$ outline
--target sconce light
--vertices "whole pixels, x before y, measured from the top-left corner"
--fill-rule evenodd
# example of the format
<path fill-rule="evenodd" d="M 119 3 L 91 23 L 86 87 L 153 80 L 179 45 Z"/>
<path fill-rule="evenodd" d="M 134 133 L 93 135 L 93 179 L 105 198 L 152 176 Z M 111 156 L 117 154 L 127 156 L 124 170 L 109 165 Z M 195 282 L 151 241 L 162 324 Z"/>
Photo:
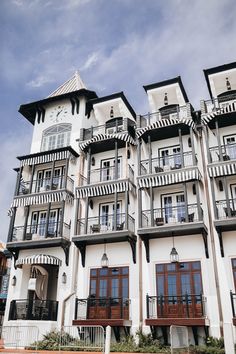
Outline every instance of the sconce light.
<path fill-rule="evenodd" d="M 15 275 L 12 277 L 11 285 L 14 286 L 16 286 L 16 283 L 17 279 Z"/>
<path fill-rule="evenodd" d="M 63 272 L 62 277 L 62 283 L 65 284 L 66 284 L 67 280 L 67 276 L 65 272 Z"/>
<path fill-rule="evenodd" d="M 91 165 L 94 166 L 95 166 L 95 158 L 93 156 L 91 159 Z"/>
<path fill-rule="evenodd" d="M 110 118 L 113 118 L 114 116 L 113 106 L 111 106 L 110 113 Z"/>
<path fill-rule="evenodd" d="M 229 81 L 228 77 L 226 77 L 226 86 L 227 90 L 231 90 L 231 85 Z"/>
<path fill-rule="evenodd" d="M 171 263 L 175 263 L 179 262 L 179 256 L 177 251 L 175 247 L 174 246 L 174 236 L 172 232 L 172 238 L 173 246 L 170 253 L 170 261 Z"/>
<path fill-rule="evenodd" d="M 196 186 L 197 185 L 193 184 L 192 189 L 193 195 L 196 195 Z"/>
<path fill-rule="evenodd" d="M 109 262 L 106 252 L 106 244 L 104 244 L 104 252 L 101 259 L 101 267 L 104 268 L 108 268 Z"/>
<path fill-rule="evenodd" d="M 188 147 L 192 147 L 192 144 L 190 136 L 188 139 Z"/>
<path fill-rule="evenodd" d="M 93 208 L 93 200 L 91 198 L 89 201 L 89 205 L 92 210 Z"/>
<path fill-rule="evenodd" d="M 164 105 L 168 105 L 168 100 L 167 93 L 165 93 L 164 100 Z"/>

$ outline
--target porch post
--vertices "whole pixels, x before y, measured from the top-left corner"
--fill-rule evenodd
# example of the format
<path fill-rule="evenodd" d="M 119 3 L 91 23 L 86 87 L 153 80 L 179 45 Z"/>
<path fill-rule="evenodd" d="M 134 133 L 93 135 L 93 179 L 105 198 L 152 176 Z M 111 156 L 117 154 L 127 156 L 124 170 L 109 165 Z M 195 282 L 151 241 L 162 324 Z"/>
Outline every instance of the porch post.
<path fill-rule="evenodd" d="M 198 213 L 198 221 L 202 221 L 203 217 L 202 209 L 200 203 L 200 182 L 199 180 L 195 182 L 196 192 L 197 207 Z"/>
<path fill-rule="evenodd" d="M 203 129 L 205 137 L 206 146 L 207 152 L 208 163 L 211 163 L 212 161 L 210 150 L 209 143 L 209 132 L 208 127 L 204 127 Z"/>
<path fill-rule="evenodd" d="M 10 223 L 9 227 L 8 236 L 7 242 L 11 242 L 12 240 L 14 225 L 15 222 L 16 210 L 18 208 L 14 207 L 13 206 L 12 214 L 10 219 Z"/>
<path fill-rule="evenodd" d="M 48 237 L 48 232 L 49 220 L 51 205 L 51 203 L 48 203 L 46 218 L 45 233 L 45 238 Z"/>
<path fill-rule="evenodd" d="M 118 195 L 117 190 L 115 190 L 114 197 L 114 231 L 118 230 L 117 229 L 117 207 Z M 115 180 L 119 179 L 118 178 L 118 143 L 116 139 L 115 141 Z"/>
<path fill-rule="evenodd" d="M 184 197 L 185 213 L 185 221 L 188 222 L 189 222 L 188 217 L 188 201 L 187 190 L 187 186 L 186 182 L 183 183 L 184 191 Z"/>
<path fill-rule="evenodd" d="M 88 223 L 89 207 L 89 197 L 86 197 L 85 206 L 85 222 L 84 229 L 84 233 L 87 234 L 88 228 Z"/>
<path fill-rule="evenodd" d="M 129 205 L 128 201 L 129 203 L 129 193 L 128 186 L 125 192 L 125 221 L 124 219 L 125 223 L 125 229 L 127 230 L 129 226 L 129 221 L 128 216 L 129 218 L 128 214 L 129 216 L 128 211 Z M 123 222 L 123 220 L 120 221 Z"/>
<path fill-rule="evenodd" d="M 151 226 L 154 226 L 154 216 L 153 201 L 153 188 L 154 187 L 150 186 L 150 212 L 151 222 Z"/>
<path fill-rule="evenodd" d="M 26 213 L 24 225 L 23 236 L 24 241 L 26 238 L 26 234 L 28 221 L 29 211 L 30 206 L 26 206 Z"/>
<path fill-rule="evenodd" d="M 138 176 L 142 175 L 141 174 L 141 142 L 138 138 L 137 145 L 137 150 L 138 166 Z"/>
<path fill-rule="evenodd" d="M 79 198 L 78 198 L 76 199 L 75 200 L 75 216 L 74 231 L 74 235 L 77 235 L 79 230 L 78 229 L 78 223 L 79 207 Z"/>
<path fill-rule="evenodd" d="M 64 220 L 65 204 L 65 200 L 63 200 L 62 203 L 61 214 L 60 229 L 60 237 L 64 236 L 63 235 L 63 226 Z"/>
<path fill-rule="evenodd" d="M 183 148 L 182 133 L 181 129 L 178 130 L 179 133 L 179 137 L 180 149 L 181 165 L 183 168 L 185 164 L 184 163 L 184 159 Z"/>
<path fill-rule="evenodd" d="M 90 184 L 90 180 L 91 168 L 91 146 L 89 146 L 88 153 L 87 152 L 88 159 L 87 157 L 88 162 L 87 163 L 87 184 Z"/>
<path fill-rule="evenodd" d="M 31 174 L 32 172 L 31 177 L 29 189 L 29 193 L 32 193 L 32 190 L 34 179 L 35 165 L 32 166 Z M 35 193 L 36 192 L 35 187 L 33 193 Z M 36 184 L 35 182 L 35 186 L 36 188 Z"/>
<path fill-rule="evenodd" d="M 53 188 L 53 180 L 54 176 L 55 164 L 55 160 L 52 161 L 51 175 L 50 186 L 50 190 L 54 189 Z"/>
<path fill-rule="evenodd" d="M 197 161 L 196 157 L 195 146 L 194 137 L 193 130 L 194 129 L 190 128 L 190 136 L 192 153 L 192 159 L 193 165 L 197 165 Z M 187 164 L 188 166 L 188 163 Z"/>
<path fill-rule="evenodd" d="M 17 177 L 15 191 L 14 195 L 17 196 L 19 193 L 20 186 L 20 182 L 21 180 L 23 167 L 20 167 L 19 171 L 17 173 Z"/>
<path fill-rule="evenodd" d="M 67 184 L 68 173 L 69 167 L 69 156 L 66 160 L 65 170 L 64 177 L 64 181 L 63 188 L 65 188 L 66 190 Z"/>
<path fill-rule="evenodd" d="M 226 201 L 227 213 L 230 218 L 231 216 L 231 210 L 229 196 L 227 181 L 226 176 L 223 176 L 223 185 L 225 193 Z"/>
<path fill-rule="evenodd" d="M 141 228 L 142 228 L 142 191 L 139 187 L 138 192 L 138 227 Z"/>
<path fill-rule="evenodd" d="M 149 174 L 153 173 L 152 172 L 152 148 L 151 139 L 150 135 L 148 135 L 148 139 L 149 153 Z"/>
<path fill-rule="evenodd" d="M 215 124 L 216 132 L 217 142 L 219 150 L 220 161 L 223 161 L 222 147 L 221 144 L 219 130 L 218 121 L 216 117 Z"/>

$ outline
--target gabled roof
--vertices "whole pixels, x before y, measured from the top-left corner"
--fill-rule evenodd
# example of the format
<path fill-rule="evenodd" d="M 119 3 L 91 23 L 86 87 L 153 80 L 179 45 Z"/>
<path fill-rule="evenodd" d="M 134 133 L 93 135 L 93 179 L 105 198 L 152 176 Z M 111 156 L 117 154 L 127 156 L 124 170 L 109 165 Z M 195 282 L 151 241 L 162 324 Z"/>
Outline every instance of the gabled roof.
<path fill-rule="evenodd" d="M 203 70 L 207 84 L 207 85 L 211 98 L 213 98 L 212 92 L 209 80 L 209 75 L 210 75 L 222 72 L 229 70 L 234 69 L 236 68 L 236 62 L 232 62 L 232 63 L 225 64 L 215 67 Z"/>
<path fill-rule="evenodd" d="M 79 72 L 77 71 L 76 71 L 72 78 L 71 78 L 61 85 L 48 96 L 49 97 L 53 97 L 72 92 L 82 89 L 86 89 L 86 87 L 80 76 Z"/>
<path fill-rule="evenodd" d="M 166 86 L 173 84 L 178 83 L 182 92 L 184 99 L 186 103 L 189 102 L 187 95 L 185 90 L 180 76 L 177 77 L 163 81 L 147 85 L 144 85 L 143 88 L 144 88 L 146 92 L 153 89 Z"/>

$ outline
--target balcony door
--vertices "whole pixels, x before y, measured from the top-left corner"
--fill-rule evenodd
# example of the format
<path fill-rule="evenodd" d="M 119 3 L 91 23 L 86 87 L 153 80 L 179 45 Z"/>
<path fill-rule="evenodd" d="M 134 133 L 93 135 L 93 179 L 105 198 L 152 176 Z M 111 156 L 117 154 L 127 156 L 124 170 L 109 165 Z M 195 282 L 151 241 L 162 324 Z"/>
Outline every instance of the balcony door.
<path fill-rule="evenodd" d="M 37 174 L 36 187 L 35 192 L 45 192 L 43 191 L 51 190 L 51 178 L 52 170 L 50 169 L 46 170 L 41 170 L 37 172 Z M 52 184 L 52 189 L 57 189 L 62 188 L 62 181 L 64 170 L 64 165 L 63 167 L 59 167 L 54 169 Z"/>
<path fill-rule="evenodd" d="M 234 285 L 234 289 L 236 292 L 236 258 L 234 259 L 232 259 L 232 267 L 233 275 Z"/>
<path fill-rule="evenodd" d="M 225 154 L 231 159 L 236 159 L 236 135 L 233 135 L 225 137 L 224 136 L 225 151 L 226 149 Z"/>
<path fill-rule="evenodd" d="M 100 220 L 101 230 L 104 231 L 110 231 L 114 230 L 114 207 L 115 207 L 114 203 L 108 203 L 104 204 L 100 204 Z M 119 201 L 117 204 L 117 224 L 121 224 L 121 204 Z"/>
<path fill-rule="evenodd" d="M 48 227 L 47 231 L 46 229 L 47 217 L 47 211 L 40 211 L 34 212 L 32 213 L 31 222 L 31 233 L 43 237 L 54 237 L 57 235 L 59 227 L 61 215 L 61 209 L 54 209 L 49 212 Z"/>
<path fill-rule="evenodd" d="M 180 193 L 182 194 L 163 195 L 162 198 L 162 204 L 164 213 L 165 223 L 174 223 L 178 222 L 185 221 L 185 205 L 184 194 Z"/>
<path fill-rule="evenodd" d="M 201 269 L 200 262 L 182 262 L 184 263 L 156 264 L 156 275 L 157 297 L 157 313 L 158 317 L 174 318 L 193 317 L 202 317 L 202 305 L 201 298 L 202 290 Z"/>
<path fill-rule="evenodd" d="M 113 159 L 108 159 L 106 160 L 102 160 L 101 163 L 101 181 L 105 181 L 114 180 L 115 178 L 115 160 Z M 120 157 L 117 161 L 118 165 L 118 174 L 117 178 L 119 179 L 121 175 L 121 161 Z"/>
<path fill-rule="evenodd" d="M 114 268 L 109 268 L 91 269 L 90 274 L 90 292 L 88 302 L 88 319 L 107 319 L 109 318 L 114 319 L 128 319 L 129 313 L 129 304 L 128 300 L 129 296 L 129 267 L 118 267 Z"/>
<path fill-rule="evenodd" d="M 160 163 L 160 167 L 167 170 L 170 169 L 180 168 L 181 166 L 181 162 L 180 147 L 178 146 L 173 146 L 175 147 L 171 147 L 164 149 L 160 149 L 159 151 Z"/>

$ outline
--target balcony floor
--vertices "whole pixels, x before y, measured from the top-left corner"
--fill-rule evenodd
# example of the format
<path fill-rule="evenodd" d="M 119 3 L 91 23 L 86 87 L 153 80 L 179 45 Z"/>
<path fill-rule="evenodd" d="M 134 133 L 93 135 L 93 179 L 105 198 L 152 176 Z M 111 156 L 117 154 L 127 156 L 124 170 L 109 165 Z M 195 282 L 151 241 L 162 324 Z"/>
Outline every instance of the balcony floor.
<path fill-rule="evenodd" d="M 108 325 L 112 327 L 131 327 L 132 323 L 132 321 L 124 319 L 86 319 L 82 320 L 73 320 L 73 325 L 84 326 L 99 326 L 97 325 L 104 326 L 108 326 Z"/>
<path fill-rule="evenodd" d="M 127 241 L 131 238 L 135 240 L 137 239 L 137 238 L 133 232 L 127 230 L 124 230 L 120 231 L 116 231 L 106 232 L 102 233 L 102 232 L 98 233 L 79 235 L 72 237 L 72 241 L 76 244 L 82 243 L 88 245 L 103 244 L 104 242 L 108 243 L 112 243 L 119 242 Z"/>
<path fill-rule="evenodd" d="M 168 237 L 172 236 L 172 232 L 175 236 L 181 236 L 198 234 L 202 234 L 203 232 L 208 233 L 207 228 L 203 221 L 200 221 L 196 222 L 187 223 L 171 224 L 166 224 L 162 226 L 156 226 L 140 228 L 138 229 L 138 233 L 141 237 L 150 239 Z"/>
<path fill-rule="evenodd" d="M 215 220 L 214 223 L 215 227 L 217 231 L 235 231 L 236 229 L 236 219 L 235 217 L 231 218 L 233 217 L 225 219 L 227 218 L 220 220 Z"/>
<path fill-rule="evenodd" d="M 146 319 L 145 321 L 146 325 L 151 326 L 169 326 L 173 325 L 188 326 L 205 326 L 209 325 L 207 319 L 203 318 L 160 318 L 156 319 Z"/>

